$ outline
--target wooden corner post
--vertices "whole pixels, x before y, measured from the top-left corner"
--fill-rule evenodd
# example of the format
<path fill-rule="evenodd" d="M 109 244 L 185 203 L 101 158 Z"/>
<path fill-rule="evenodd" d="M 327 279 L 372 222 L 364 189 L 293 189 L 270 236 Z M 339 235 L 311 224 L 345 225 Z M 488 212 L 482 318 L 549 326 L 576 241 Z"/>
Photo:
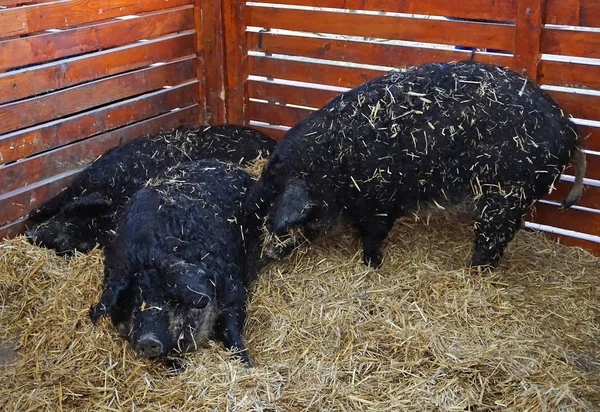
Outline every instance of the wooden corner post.
<path fill-rule="evenodd" d="M 244 125 L 248 122 L 246 106 L 247 68 L 245 37 L 246 28 L 245 9 L 245 0 L 224 0 L 223 15 L 225 28 L 226 72 L 225 78 L 226 86 L 226 120 L 230 123 Z"/>
<path fill-rule="evenodd" d="M 533 81 L 538 81 L 538 69 L 541 58 L 541 40 L 543 25 L 543 19 L 546 0 L 518 0 L 515 36 L 514 56 L 512 69 L 525 75 Z"/>
<path fill-rule="evenodd" d="M 199 80 L 198 99 L 201 106 L 199 122 L 212 125 L 225 123 L 226 115 L 225 55 L 224 48 L 224 27 L 221 0 L 195 0 L 195 24 L 197 39 L 196 43 L 197 57 L 197 76 Z"/>

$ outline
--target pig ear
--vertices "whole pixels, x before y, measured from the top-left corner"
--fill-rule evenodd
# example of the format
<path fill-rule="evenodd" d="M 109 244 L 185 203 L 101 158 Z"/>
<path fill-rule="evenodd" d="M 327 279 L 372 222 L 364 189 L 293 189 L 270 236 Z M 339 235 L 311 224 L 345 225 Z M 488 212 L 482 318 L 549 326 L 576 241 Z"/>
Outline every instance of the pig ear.
<path fill-rule="evenodd" d="M 112 277 L 108 276 L 105 281 L 101 296 L 98 302 L 90 308 L 89 315 L 93 324 L 96 324 L 99 318 L 111 312 L 114 308 L 121 293 L 128 287 L 129 281 L 122 277 Z"/>
<path fill-rule="evenodd" d="M 204 308 L 213 296 L 214 286 L 210 277 L 203 269 L 198 266 L 182 262 L 169 266 L 169 275 L 164 286 L 165 297 L 192 308 Z"/>
<path fill-rule="evenodd" d="M 63 207 L 62 211 L 67 213 L 75 211 L 82 212 L 92 213 L 99 212 L 105 209 L 111 205 L 112 201 L 103 197 L 103 196 L 98 193 L 92 193 L 85 196 L 80 197 L 69 202 Z"/>
<path fill-rule="evenodd" d="M 277 234 L 285 231 L 292 227 L 305 222 L 314 208 L 314 204 L 311 200 L 306 182 L 302 179 L 290 179 L 286 184 L 283 194 L 278 199 L 268 220 L 269 228 L 270 231 Z"/>

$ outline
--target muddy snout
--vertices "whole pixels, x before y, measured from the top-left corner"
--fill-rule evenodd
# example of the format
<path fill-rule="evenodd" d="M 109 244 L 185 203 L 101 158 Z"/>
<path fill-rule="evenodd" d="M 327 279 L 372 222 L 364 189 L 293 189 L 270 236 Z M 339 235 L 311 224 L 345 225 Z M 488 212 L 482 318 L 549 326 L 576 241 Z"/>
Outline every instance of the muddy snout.
<path fill-rule="evenodd" d="M 37 235 L 35 229 L 32 229 L 25 232 L 25 234 L 26 240 L 31 244 L 35 244 Z"/>
<path fill-rule="evenodd" d="M 164 354 L 164 345 L 155 335 L 151 333 L 143 334 L 138 341 L 134 346 L 136 351 L 139 356 L 147 358 L 153 358 L 158 357 Z"/>

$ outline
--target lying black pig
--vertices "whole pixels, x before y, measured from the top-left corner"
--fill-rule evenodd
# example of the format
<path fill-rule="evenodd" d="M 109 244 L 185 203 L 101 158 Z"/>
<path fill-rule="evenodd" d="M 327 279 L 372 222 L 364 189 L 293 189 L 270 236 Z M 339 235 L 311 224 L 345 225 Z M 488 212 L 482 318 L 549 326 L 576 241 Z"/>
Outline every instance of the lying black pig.
<path fill-rule="evenodd" d="M 259 222 L 254 216 L 243 216 L 241 207 L 242 197 L 253 182 L 250 175 L 236 165 L 215 160 L 204 160 L 196 162 L 186 162 L 169 170 L 163 177 L 151 180 L 133 196 L 124 211 L 118 227 L 116 241 L 105 249 L 105 276 L 103 289 L 99 302 L 90 309 L 90 318 L 94 324 L 103 315 L 109 315 L 120 335 L 127 339 L 138 354 L 147 358 L 163 357 L 196 349 L 211 336 L 221 341 L 227 349 L 234 350 L 245 363 L 250 363 L 241 336 L 245 315 L 246 289 L 256 274 L 260 249 L 258 240 Z"/>
<path fill-rule="evenodd" d="M 442 64 L 426 64 L 381 76 L 339 95 L 290 129 L 269 159 L 260 178 L 245 202 L 246 211 L 267 217 L 267 230 L 277 235 L 299 228 L 310 234 L 334 224 L 342 212 L 350 217 L 362 235 L 365 264 L 377 266 L 381 263 L 380 247 L 396 219 L 428 205 L 438 208 L 451 204 L 470 204 L 475 212 L 475 239 L 470 266 L 494 266 L 517 231 L 526 212 L 534 202 L 547 194 L 569 160 L 575 164 L 576 182 L 562 205 L 569 207 L 580 197 L 586 165 L 575 126 L 554 100 L 535 84 L 518 74 L 502 67 L 474 62 Z"/>
<path fill-rule="evenodd" d="M 70 186 L 29 215 L 30 220 L 41 223 L 27 234 L 31 241 L 64 254 L 68 254 L 74 251 L 87 252 L 97 244 L 103 247 L 110 241 L 123 206 L 131 196 L 151 178 L 155 177 L 169 168 L 184 161 L 211 158 L 245 164 L 260 156 L 267 157 L 276 145 L 275 140 L 252 128 L 233 125 L 182 127 L 150 136 L 142 137 L 107 152 L 82 172 Z"/>

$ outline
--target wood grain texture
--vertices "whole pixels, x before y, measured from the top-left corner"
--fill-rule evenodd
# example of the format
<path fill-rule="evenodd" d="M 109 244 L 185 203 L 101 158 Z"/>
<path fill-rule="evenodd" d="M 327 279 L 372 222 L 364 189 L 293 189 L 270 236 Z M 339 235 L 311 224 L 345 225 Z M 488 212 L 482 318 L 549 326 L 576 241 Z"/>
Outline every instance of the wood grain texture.
<path fill-rule="evenodd" d="M 514 59 L 511 68 L 516 71 L 526 76 L 530 79 L 537 82 L 538 78 L 538 68 L 541 58 L 541 40 L 543 23 L 542 23 L 545 4 L 545 0 L 518 0 L 517 17 L 516 21 Z"/>
<path fill-rule="evenodd" d="M 98 52 L 61 60 L 55 62 L 11 72 L 0 74 L 0 104 L 29 97 L 35 95 L 61 89 L 105 77 L 141 68 L 157 62 L 168 62 L 172 60 L 194 55 L 195 51 L 195 42 L 193 31 L 188 30 L 178 34 L 169 35 L 141 43 L 137 43 Z"/>
<path fill-rule="evenodd" d="M 562 109 L 574 117 L 579 118 L 593 120 L 600 120 L 600 96 L 576 93 L 570 93 L 559 91 L 548 90 L 547 93 L 558 102 Z"/>
<path fill-rule="evenodd" d="M 576 204 L 576 205 L 600 210 L 600 187 L 585 185 L 583 195 Z M 571 182 L 561 181 L 556 185 L 556 190 L 544 197 L 544 199 L 558 202 L 562 202 L 566 197 L 570 191 L 573 185 Z"/>
<path fill-rule="evenodd" d="M 79 168 L 70 170 L 66 172 L 41 181 L 29 186 L 10 192 L 0 195 L 0 222 L 11 222 L 16 220 L 27 214 L 34 208 L 40 205 L 57 194 L 61 189 L 69 184 L 85 166 Z"/>
<path fill-rule="evenodd" d="M 173 128 L 186 123 L 195 123 L 195 116 L 197 116 L 198 106 L 194 105 L 175 112 L 170 112 L 130 125 L 55 149 L 43 153 L 25 160 L 0 167 L 0 187 L 3 193 L 16 190 L 22 187 L 84 165 L 94 160 L 106 151 L 114 147 L 143 135 Z"/>
<path fill-rule="evenodd" d="M 565 210 L 553 205 L 538 202 L 527 220 L 536 223 L 543 224 L 587 234 L 596 235 L 600 234 L 600 213 L 577 210 L 572 208 Z"/>
<path fill-rule="evenodd" d="M 246 102 L 244 98 L 246 94 L 245 88 L 247 68 L 245 34 L 246 27 L 245 20 L 245 1 L 223 1 L 223 18 L 225 30 L 224 48 L 225 54 L 225 70 L 226 76 L 225 80 L 226 106 L 226 119 L 227 123 L 242 124 L 247 123 L 247 113 Z"/>
<path fill-rule="evenodd" d="M 72 87 L 40 96 L 0 106 L 0 134 L 42 123 L 113 102 L 160 89 L 166 86 L 173 86 L 195 79 L 194 59 L 190 59 L 179 61 L 155 67 L 150 67 Z"/>
<path fill-rule="evenodd" d="M 579 26 L 596 27 L 600 27 L 600 3 L 596 0 L 546 0 L 547 2 L 544 19 L 544 23 L 563 25 Z"/>
<path fill-rule="evenodd" d="M 538 83 L 543 84 L 571 87 L 600 89 L 600 65 L 585 64 L 569 62 L 542 60 L 540 64 Z"/>
<path fill-rule="evenodd" d="M 312 111 L 304 109 L 256 102 L 248 102 L 250 120 L 265 122 L 274 125 L 288 126 L 291 127 L 310 114 Z"/>
<path fill-rule="evenodd" d="M 510 25 L 457 21 L 422 19 L 403 17 L 330 12 L 257 7 L 248 7 L 248 24 L 252 26 L 322 33 L 350 35 L 364 37 L 414 41 L 490 48 L 500 50 L 514 50 L 515 26 Z"/>
<path fill-rule="evenodd" d="M 321 64 L 256 56 L 248 56 L 249 74 L 274 78 L 315 83 L 334 86 L 338 86 L 351 88 L 386 73 L 384 70 L 375 70 L 325 64 Z"/>
<path fill-rule="evenodd" d="M 220 124 L 226 122 L 226 90 L 225 69 L 224 30 L 222 10 L 220 1 L 206 1 L 196 0 L 196 6 L 200 21 L 200 28 L 197 39 L 198 57 L 201 70 L 200 74 L 203 85 L 203 90 L 205 105 L 205 122 L 209 124 Z M 198 25 L 198 15 L 196 19 Z"/>
<path fill-rule="evenodd" d="M 583 140 L 584 147 L 589 150 L 600 151 L 600 128 L 596 127 L 588 126 L 579 126 L 580 136 Z"/>
<path fill-rule="evenodd" d="M 573 30 L 563 30 L 552 28 L 546 28 L 542 31 L 541 46 L 542 53 L 583 57 L 592 58 L 600 58 L 600 32 L 583 31 Z"/>
<path fill-rule="evenodd" d="M 71 1 L 55 1 L 44 4 L 0 10 L 0 38 L 24 35 L 51 29 L 61 29 L 101 20 L 111 19 L 117 17 L 161 10 L 191 4 L 192 0 L 75 0 Z"/>
<path fill-rule="evenodd" d="M 413 14 L 419 14 L 482 19 L 506 21 L 514 21 L 518 0 L 475 0 L 459 2 L 444 0 L 268 0 L 260 2 L 320 7 L 335 8 L 358 10 L 367 10 Z"/>
<path fill-rule="evenodd" d="M 21 66 L 44 62 L 69 56 L 73 56 L 108 48 L 119 46 L 141 40 L 148 39 L 186 30 L 193 29 L 193 8 L 189 6 L 183 6 L 178 8 L 144 14 L 137 18 L 125 20 L 113 20 L 101 22 L 92 25 L 70 29 L 59 32 L 47 33 L 4 41 L 0 41 L 0 71 Z"/>
<path fill-rule="evenodd" d="M 411 47 L 378 43 L 348 41 L 333 39 L 280 35 L 267 32 L 261 33 L 247 32 L 248 50 L 269 53 L 273 53 L 366 64 L 374 64 L 392 67 L 403 67 L 431 62 L 468 60 L 470 51 L 436 49 L 421 47 Z M 472 59 L 486 63 L 494 63 L 509 67 L 512 61 L 512 55 L 500 55 L 485 53 L 475 53 Z"/>
<path fill-rule="evenodd" d="M 33 222 L 28 221 L 28 220 L 24 218 L 17 221 L 1 226 L 0 227 L 0 239 L 10 239 L 15 237 L 23 233 L 31 227 L 33 226 Z"/>
<path fill-rule="evenodd" d="M 196 104 L 195 90 L 199 83 L 195 80 L 169 89 L 165 89 L 124 100 L 110 105 L 30 128 L 9 133 L 0 137 L 0 164 L 11 162 L 44 151 L 48 150 L 110 130 L 146 119 L 169 111 L 173 109 L 185 107 Z"/>
<path fill-rule="evenodd" d="M 335 91 L 280 84 L 262 81 L 248 81 L 248 97 L 267 101 L 271 103 L 276 103 L 291 104 L 316 108 L 320 108 L 330 99 L 338 95 L 340 93 Z"/>
<path fill-rule="evenodd" d="M 284 130 L 279 129 L 267 126 L 256 125 L 252 125 L 252 127 L 266 134 L 272 138 L 277 141 L 280 141 L 283 137 L 284 136 L 286 131 Z"/>

